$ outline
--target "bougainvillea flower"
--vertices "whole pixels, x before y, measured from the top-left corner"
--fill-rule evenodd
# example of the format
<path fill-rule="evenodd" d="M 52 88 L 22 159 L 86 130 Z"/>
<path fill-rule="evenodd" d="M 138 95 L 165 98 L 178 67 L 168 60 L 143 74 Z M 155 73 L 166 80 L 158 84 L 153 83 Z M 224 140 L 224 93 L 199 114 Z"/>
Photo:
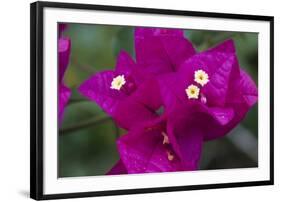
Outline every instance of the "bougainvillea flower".
<path fill-rule="evenodd" d="M 173 129 L 180 127 L 182 125 L 193 123 L 190 127 L 203 135 L 203 140 L 211 140 L 222 136 L 226 134 L 232 129 L 241 121 L 252 106 L 256 103 L 258 96 L 257 88 L 254 82 L 244 70 L 240 69 L 236 55 L 233 40 L 229 40 L 214 48 L 195 55 L 184 62 L 176 73 L 164 75 L 159 81 L 161 88 L 161 93 L 166 112 L 170 121 L 174 124 Z M 177 133 L 170 138 L 173 139 L 172 144 L 176 145 L 181 142 L 180 138 L 186 135 Z M 173 118 L 183 116 L 187 117 L 179 121 Z M 192 118 L 186 116 L 187 112 Z"/>
<path fill-rule="evenodd" d="M 156 111 L 160 106 L 162 102 L 158 85 L 154 77 L 163 73 L 175 71 L 181 63 L 195 53 L 191 43 L 184 38 L 183 31 L 174 29 L 137 28 L 135 28 L 135 35 L 136 64 L 125 51 L 121 51 L 118 57 L 115 70 L 109 70 L 100 72 L 91 77 L 82 84 L 79 89 L 80 93 L 87 97 L 91 100 L 96 102 L 104 111 L 114 118 L 117 123 L 123 128 L 128 129 L 134 125 L 144 121 L 152 119 L 157 116 Z"/>
<path fill-rule="evenodd" d="M 113 168 L 108 174 L 138 173 L 168 172 L 175 171 L 196 170 L 197 168 L 201 152 L 202 137 L 195 132 L 190 134 L 187 141 L 182 140 L 179 146 L 182 150 L 178 153 L 176 153 L 172 145 L 171 146 L 167 128 L 167 124 L 165 115 L 158 118 L 133 128 L 129 133 L 119 138 L 117 144 L 121 160 Z M 184 125 L 176 129 L 183 133 L 185 133 L 190 129 Z"/>
<path fill-rule="evenodd" d="M 128 129 L 133 125 L 148 119 L 154 118 L 157 116 L 154 110 L 158 108 L 161 104 L 161 98 L 157 83 L 151 79 L 147 79 L 148 75 L 140 71 L 140 69 L 125 51 L 121 51 L 118 57 L 115 70 L 108 70 L 97 73 L 84 82 L 79 88 L 79 92 L 91 100 L 96 102 L 104 111 L 114 118 L 117 123 L 123 128 Z"/>
<path fill-rule="evenodd" d="M 185 38 L 181 30 L 170 29 L 139 28 L 135 29 L 135 42 L 136 62 L 125 52 L 121 51 L 118 56 L 115 70 L 108 70 L 97 73 L 84 82 L 79 88 L 80 93 L 96 103 L 117 122 L 119 126 L 129 130 L 127 134 L 118 139 L 117 144 L 121 160 L 110 170 L 108 174 L 159 172 L 190 170 L 197 170 L 203 142 L 224 136 L 241 121 L 249 110 L 256 102 L 258 97 L 257 88 L 255 84 L 245 71 L 240 68 L 236 54 L 233 41 L 229 40 L 215 47 L 200 53 L 196 53 L 191 43 Z M 164 114 L 160 115 L 156 111 L 164 104 Z M 65 68 L 62 67 L 60 75 L 64 74 Z M 60 65 L 65 67 L 63 61 L 69 62 L 62 59 Z"/>
<path fill-rule="evenodd" d="M 192 44 L 189 40 L 184 37 L 184 31 L 177 29 L 153 28 L 142 28 L 140 27 L 135 29 L 135 42 L 136 62 L 142 66 L 146 70 L 152 73 L 157 75 L 161 73 L 166 73 L 170 72 L 177 71 L 182 62 L 190 57 L 195 54 L 195 50 Z"/>
<path fill-rule="evenodd" d="M 236 55 L 233 40 L 229 40 L 211 49 L 194 55 L 182 63 L 177 72 L 161 75 L 158 79 L 164 106 L 165 114 L 130 130 L 129 133 L 119 138 L 117 144 L 120 155 L 120 160 L 112 169 L 108 174 L 138 173 L 155 172 L 163 172 L 187 170 L 196 170 L 200 159 L 202 146 L 204 140 L 211 140 L 225 135 L 241 121 L 252 106 L 256 103 L 258 95 L 257 88 L 254 82 L 244 70 L 240 69 Z"/>
<path fill-rule="evenodd" d="M 58 49 L 58 59 L 59 69 L 58 71 L 59 75 L 58 79 L 59 89 L 59 121 L 61 122 L 63 115 L 64 109 L 68 101 L 71 94 L 71 90 L 63 84 L 63 77 L 69 63 L 71 46 L 71 42 L 69 38 L 62 36 L 62 32 L 66 27 L 66 25 L 64 24 L 60 24 L 59 26 L 59 30 Z"/>

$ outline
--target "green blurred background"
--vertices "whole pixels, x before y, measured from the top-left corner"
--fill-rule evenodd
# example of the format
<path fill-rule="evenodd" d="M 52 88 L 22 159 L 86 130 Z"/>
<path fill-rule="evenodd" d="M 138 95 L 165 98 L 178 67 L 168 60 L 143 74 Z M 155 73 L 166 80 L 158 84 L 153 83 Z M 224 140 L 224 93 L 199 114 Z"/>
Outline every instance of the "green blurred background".
<path fill-rule="evenodd" d="M 134 58 L 134 52 L 133 27 L 96 25 L 76 24 L 68 24 L 68 28 L 63 35 L 70 37 L 72 42 L 71 59 L 70 64 L 64 77 L 64 83 L 72 89 L 72 94 L 69 103 L 65 109 L 64 118 L 59 131 L 59 177 L 87 176 L 104 175 L 119 159 L 115 143 L 118 136 L 127 133 L 116 126 L 112 120 L 93 102 L 89 101 L 81 96 L 76 89 L 82 82 L 96 72 L 106 69 L 114 69 L 116 58 L 120 50 L 126 50 Z M 223 138 L 205 143 L 202 158 L 200 164 L 200 169 L 220 169 L 235 168 L 256 167 L 258 159 L 258 108 L 257 103 L 250 111 L 242 123 L 229 134 Z M 189 30 L 185 30 L 185 34 L 192 42 L 197 50 L 201 51 L 213 46 L 227 39 L 232 38 L 235 43 L 240 64 L 251 76 L 258 85 L 258 34 L 254 33 L 228 32 Z"/>

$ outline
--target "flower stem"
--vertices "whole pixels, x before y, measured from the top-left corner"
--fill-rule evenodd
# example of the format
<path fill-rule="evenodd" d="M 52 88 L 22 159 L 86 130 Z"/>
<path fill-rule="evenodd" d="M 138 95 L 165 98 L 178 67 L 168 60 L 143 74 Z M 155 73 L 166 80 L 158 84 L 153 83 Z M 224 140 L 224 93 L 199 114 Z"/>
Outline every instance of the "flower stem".
<path fill-rule="evenodd" d="M 103 116 L 105 115 L 102 116 L 98 116 L 89 120 L 83 121 L 82 121 L 79 123 L 66 127 L 59 129 L 59 135 L 63 135 L 67 134 L 71 132 L 73 132 L 82 128 L 93 126 L 109 120 L 111 120 L 111 118 L 107 116 Z"/>

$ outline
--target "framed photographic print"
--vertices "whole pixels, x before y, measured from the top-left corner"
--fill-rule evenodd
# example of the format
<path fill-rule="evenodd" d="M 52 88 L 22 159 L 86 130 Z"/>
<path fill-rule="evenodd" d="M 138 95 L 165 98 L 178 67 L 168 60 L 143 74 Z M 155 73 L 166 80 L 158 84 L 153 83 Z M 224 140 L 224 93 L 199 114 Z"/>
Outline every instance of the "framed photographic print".
<path fill-rule="evenodd" d="M 36 2 L 31 4 L 31 197 L 36 200 L 111 195 L 174 191 L 264 185 L 273 185 L 273 26 L 273 16 L 264 16 L 125 7 L 48 2 Z"/>

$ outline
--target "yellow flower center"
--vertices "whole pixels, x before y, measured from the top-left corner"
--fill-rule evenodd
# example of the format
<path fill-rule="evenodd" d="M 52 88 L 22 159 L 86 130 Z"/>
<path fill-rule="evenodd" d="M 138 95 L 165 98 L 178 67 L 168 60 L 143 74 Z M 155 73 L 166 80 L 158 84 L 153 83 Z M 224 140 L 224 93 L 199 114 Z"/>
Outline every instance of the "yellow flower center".
<path fill-rule="evenodd" d="M 169 144 L 170 143 L 169 140 L 168 136 L 165 132 L 161 132 L 161 133 L 163 137 L 163 146 L 165 144 Z"/>
<path fill-rule="evenodd" d="M 200 90 L 197 86 L 190 84 L 192 85 L 187 86 L 189 87 L 185 89 L 185 91 L 189 99 L 198 99 L 200 91 Z"/>
<path fill-rule="evenodd" d="M 121 88 L 126 82 L 124 75 L 118 75 L 117 77 L 113 78 L 113 79 L 111 83 L 111 87 L 110 87 L 111 89 L 120 90 Z"/>
<path fill-rule="evenodd" d="M 194 77 L 194 81 L 196 82 L 202 86 L 206 85 L 209 81 L 209 77 L 207 73 L 205 71 L 201 70 L 197 70 L 196 72 L 195 70 Z"/>

